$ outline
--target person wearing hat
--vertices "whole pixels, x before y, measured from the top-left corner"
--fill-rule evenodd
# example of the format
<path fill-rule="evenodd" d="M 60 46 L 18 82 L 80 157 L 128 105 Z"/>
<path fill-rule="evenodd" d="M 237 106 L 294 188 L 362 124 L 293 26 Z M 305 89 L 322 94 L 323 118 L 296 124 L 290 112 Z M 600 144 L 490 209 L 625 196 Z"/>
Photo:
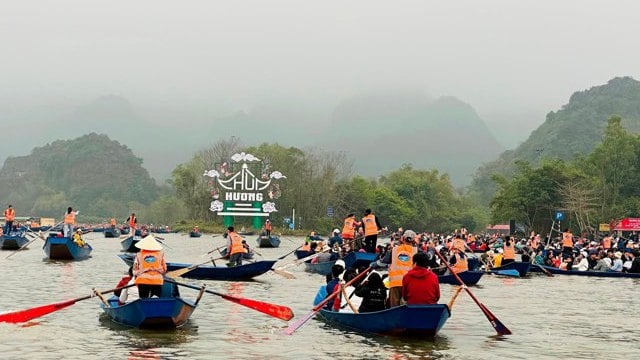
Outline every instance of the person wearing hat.
<path fill-rule="evenodd" d="M 619 250 L 614 253 L 614 258 L 612 262 L 611 268 L 609 269 L 610 271 L 621 272 L 623 271 L 623 267 L 622 254 Z"/>
<path fill-rule="evenodd" d="M 233 226 L 230 226 L 226 229 L 228 230 L 227 243 L 227 253 L 230 254 L 228 266 L 238 266 L 242 265 L 243 254 L 247 252 L 242 243 L 242 237 L 237 233 L 235 231 Z"/>
<path fill-rule="evenodd" d="M 264 227 L 266 234 L 267 238 L 270 238 L 272 229 L 272 225 L 271 224 L 270 219 L 266 219 Z"/>
<path fill-rule="evenodd" d="M 149 235 L 134 245 L 141 250 L 136 255 L 133 266 L 133 274 L 135 278 L 134 282 L 137 286 L 140 298 L 147 298 L 153 296 L 161 297 L 162 291 L 162 286 L 164 282 L 163 276 L 167 270 L 163 249 L 161 245 L 152 235 Z"/>
<path fill-rule="evenodd" d="M 364 227 L 364 248 L 367 253 L 375 253 L 377 242 L 377 236 L 379 231 L 383 229 L 377 217 L 372 213 L 370 208 L 365 210 L 365 215 L 362 219 L 362 223 Z"/>
<path fill-rule="evenodd" d="M 11 233 L 11 231 L 13 226 L 13 222 L 15 218 L 15 211 L 12 207 L 12 205 L 8 205 L 8 208 L 4 210 L 5 224 L 3 233 L 7 235 L 8 237 Z"/>
<path fill-rule="evenodd" d="M 400 306 L 402 303 L 402 286 L 403 278 L 412 268 L 412 256 L 417 253 L 417 249 L 413 246 L 414 244 L 413 238 L 416 234 L 411 230 L 406 230 L 401 239 L 401 243 L 398 245 L 393 247 L 391 255 L 391 261 L 388 272 L 389 282 L 389 307 Z"/>

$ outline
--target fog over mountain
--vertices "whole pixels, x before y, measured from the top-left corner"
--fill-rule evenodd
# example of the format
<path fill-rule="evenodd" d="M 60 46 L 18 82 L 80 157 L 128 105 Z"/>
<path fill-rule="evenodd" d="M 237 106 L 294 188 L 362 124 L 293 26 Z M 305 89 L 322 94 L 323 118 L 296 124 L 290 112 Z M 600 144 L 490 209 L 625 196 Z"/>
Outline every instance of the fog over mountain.
<path fill-rule="evenodd" d="M 345 143 L 338 122 L 353 122 L 361 125 L 373 118 L 382 129 L 371 137 L 382 143 L 392 136 L 417 143 L 427 136 L 456 140 L 455 129 L 446 127 L 463 118 L 479 136 L 468 140 L 480 152 L 473 162 L 484 161 L 501 149 L 513 149 L 544 121 L 546 113 L 563 105 L 567 95 L 621 75 L 639 78 L 640 49 L 635 45 L 640 26 L 636 19 L 640 5 L 633 1 L 510 1 L 506 0 L 438 2 L 411 0 L 398 4 L 379 0 L 304 2 L 291 0 L 226 2 L 145 0 L 96 3 L 79 0 L 62 0 L 54 2 L 4 2 L 0 7 L 0 41 L 3 45 L 0 96 L 0 121 L 5 137 L 0 144 L 0 163 L 8 156 L 18 156 L 59 138 L 68 139 L 90 132 L 104 133 L 134 150 L 154 178 L 164 178 L 175 164 L 187 160 L 194 151 L 222 137 L 238 136 L 245 142 L 275 142 L 295 146 L 320 145 L 335 149 Z M 400 151 L 387 160 L 393 164 L 411 162 L 418 166 L 436 166 L 447 172 L 472 165 L 442 166 L 435 162 L 418 163 Z M 430 148 L 413 149 L 437 157 L 443 146 L 429 142 Z M 344 148 L 353 159 L 361 159 L 364 147 Z M 460 114 L 440 119 L 437 106 L 453 106 L 445 111 Z M 417 123 L 424 133 L 401 134 Z M 464 184 L 473 169 L 454 175 Z M 451 134 L 428 132 L 433 123 Z M 389 122 L 405 125 L 386 133 Z M 355 133 L 350 144 L 364 142 Z M 384 103 L 395 109 L 384 114 Z"/>

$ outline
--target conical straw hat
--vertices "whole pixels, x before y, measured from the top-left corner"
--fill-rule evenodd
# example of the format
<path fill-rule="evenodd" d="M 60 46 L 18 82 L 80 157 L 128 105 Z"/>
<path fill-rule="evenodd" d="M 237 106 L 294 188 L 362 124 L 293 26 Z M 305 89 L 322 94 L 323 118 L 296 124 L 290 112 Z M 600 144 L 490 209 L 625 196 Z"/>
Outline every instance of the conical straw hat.
<path fill-rule="evenodd" d="M 152 235 L 148 235 L 143 239 L 135 244 L 136 247 L 143 250 L 148 250 L 152 251 L 157 250 L 163 250 L 162 246 Z"/>

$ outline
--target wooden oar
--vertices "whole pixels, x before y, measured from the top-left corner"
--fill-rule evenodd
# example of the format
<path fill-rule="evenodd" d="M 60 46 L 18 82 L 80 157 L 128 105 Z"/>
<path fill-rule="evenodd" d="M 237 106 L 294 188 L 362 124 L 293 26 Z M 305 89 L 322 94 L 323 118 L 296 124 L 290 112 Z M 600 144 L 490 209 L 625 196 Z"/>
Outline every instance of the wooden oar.
<path fill-rule="evenodd" d="M 554 275 L 547 269 L 543 266 L 539 265 L 541 264 L 536 264 L 532 263 L 533 266 L 537 266 L 538 268 L 542 270 L 543 273 L 549 277 L 554 277 Z"/>
<path fill-rule="evenodd" d="M 12 312 L 0 314 L 0 322 L 17 323 L 25 322 L 44 315 L 60 310 L 76 303 L 77 302 L 88 299 L 93 297 L 94 295 L 85 296 L 60 302 L 40 306 L 28 309 Z M 100 292 L 102 293 L 109 293 L 133 286 L 133 284 L 124 286 Z"/>
<path fill-rule="evenodd" d="M 336 286 L 335 290 L 321 302 L 312 309 L 311 312 L 302 318 L 296 321 L 284 330 L 283 333 L 289 335 L 293 334 L 296 330 L 303 326 L 306 322 L 312 318 L 332 299 L 338 295 L 341 291 L 340 286 Z M 373 268 L 368 267 L 355 277 L 344 285 L 346 287 L 350 286 L 361 278 Z"/>
<path fill-rule="evenodd" d="M 490 312 L 488 308 L 484 305 L 476 298 L 463 281 L 453 270 L 446 260 L 439 251 L 435 252 L 440 259 L 446 266 L 451 274 L 455 277 L 458 282 L 470 296 L 474 301 L 480 308 L 491 324 L 499 335 L 510 335 L 511 331 L 501 322 L 497 318 L 494 314 Z"/>
<path fill-rule="evenodd" d="M 449 311 L 451 312 L 452 307 L 455 301 L 460 293 L 463 289 L 463 287 L 457 287 L 454 294 L 450 300 L 448 304 Z"/>
<path fill-rule="evenodd" d="M 304 246 L 304 244 L 303 244 L 291 251 L 277 258 L 278 261 L 282 260 L 290 255 Z"/>
<path fill-rule="evenodd" d="M 328 249 L 321 251 L 300 259 L 298 259 L 291 263 L 276 268 L 276 270 L 282 270 L 295 265 L 299 265 L 302 263 L 315 258 L 321 254 L 327 252 L 331 250 L 331 248 L 328 248 Z"/>
<path fill-rule="evenodd" d="M 222 257 L 215 259 L 211 259 L 205 262 L 187 267 L 167 272 L 163 275 L 173 278 L 179 277 L 197 268 L 198 267 L 209 263 L 210 261 L 223 259 L 223 257 Z"/>
<path fill-rule="evenodd" d="M 246 298 L 237 297 L 217 292 L 209 289 L 204 289 L 205 292 L 222 297 L 224 299 L 261 312 L 270 316 L 287 321 L 293 318 L 294 315 L 292 310 L 286 306 L 270 303 L 260 301 Z M 202 288 L 196 286 L 171 280 L 166 280 L 177 285 L 199 290 Z"/>

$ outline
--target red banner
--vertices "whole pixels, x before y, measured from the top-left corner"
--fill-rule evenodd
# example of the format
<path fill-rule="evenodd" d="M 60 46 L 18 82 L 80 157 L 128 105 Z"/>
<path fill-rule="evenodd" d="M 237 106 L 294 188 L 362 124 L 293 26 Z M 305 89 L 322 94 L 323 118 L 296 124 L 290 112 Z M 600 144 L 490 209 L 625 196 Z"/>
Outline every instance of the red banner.
<path fill-rule="evenodd" d="M 640 218 L 624 218 L 616 224 L 614 230 L 627 231 L 640 231 Z"/>

